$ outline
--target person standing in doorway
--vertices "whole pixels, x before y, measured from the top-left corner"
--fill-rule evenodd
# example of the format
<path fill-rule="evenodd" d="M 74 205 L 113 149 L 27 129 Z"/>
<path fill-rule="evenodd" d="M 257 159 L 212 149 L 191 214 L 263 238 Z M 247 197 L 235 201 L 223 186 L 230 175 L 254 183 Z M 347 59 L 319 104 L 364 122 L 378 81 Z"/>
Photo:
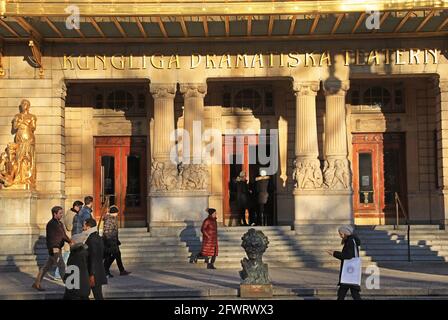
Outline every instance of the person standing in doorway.
<path fill-rule="evenodd" d="M 249 207 L 249 193 L 248 182 L 246 179 L 246 173 L 242 170 L 236 180 L 237 196 L 237 205 L 239 212 L 240 225 L 248 226 L 248 222 L 246 220 L 245 213 L 246 211 Z"/>
<path fill-rule="evenodd" d="M 65 231 L 65 229 L 61 221 L 63 214 L 63 208 L 59 206 L 56 206 L 51 209 L 52 215 L 52 219 L 47 223 L 46 230 L 46 240 L 49 256 L 43 268 L 39 272 L 37 276 L 35 281 L 32 286 L 35 290 L 42 291 L 46 290 L 41 287 L 41 282 L 46 273 L 55 265 L 57 265 L 59 269 L 61 277 L 64 277 L 65 273 L 65 265 L 64 261 L 62 257 L 62 248 L 65 242 L 72 243 L 72 242 L 68 237 Z"/>
<path fill-rule="evenodd" d="M 84 199 L 84 205 L 80 211 L 74 216 L 73 221 L 72 236 L 80 233 L 83 231 L 83 227 L 84 223 L 87 219 L 92 218 L 93 198 L 92 196 L 86 196 Z"/>
<path fill-rule="evenodd" d="M 110 272 L 110 268 L 115 259 L 116 260 L 121 276 L 125 276 L 131 273 L 125 270 L 122 262 L 120 249 L 119 247 L 121 244 L 118 237 L 118 226 L 117 219 L 119 212 L 119 208 L 114 205 L 110 207 L 108 212 L 104 218 L 104 223 L 103 236 L 105 256 L 104 263 L 105 272 L 108 277 L 114 277 Z"/>
<path fill-rule="evenodd" d="M 204 220 L 202 225 L 201 230 L 203 237 L 201 252 L 193 258 L 193 262 L 196 263 L 199 257 L 206 257 L 207 261 L 207 269 L 217 269 L 214 265 L 216 258 L 218 254 L 218 241 L 217 224 L 217 220 L 216 209 L 212 208 L 208 208 L 206 211 L 208 212 L 208 217 Z"/>
<path fill-rule="evenodd" d="M 87 240 L 85 242 L 88 248 L 88 267 L 89 279 L 90 287 L 93 293 L 95 300 L 103 300 L 102 287 L 103 285 L 107 284 L 107 280 L 106 275 L 104 268 L 103 262 L 104 252 L 104 245 L 102 240 L 98 233 L 96 219 L 90 218 L 84 222 L 83 230 L 87 236 Z"/>
<path fill-rule="evenodd" d="M 334 251 L 328 250 L 327 253 L 331 255 L 340 260 L 341 260 L 341 264 L 339 276 L 339 287 L 337 295 L 337 300 L 344 300 L 349 289 L 353 299 L 356 300 L 361 300 L 360 292 L 361 290 L 360 286 L 356 285 L 348 284 L 341 284 L 341 278 L 344 261 L 351 259 L 355 257 L 355 250 L 359 251 L 359 247 L 361 243 L 359 238 L 353 234 L 354 230 L 352 226 L 348 225 L 343 225 L 338 230 L 339 235 L 342 239 L 341 243 L 343 246 L 342 252 L 338 251 Z"/>
<path fill-rule="evenodd" d="M 80 201 L 75 201 L 73 204 L 72 208 L 69 209 L 63 216 L 61 220 L 63 223 L 67 236 L 71 235 L 71 234 L 73 227 L 73 219 L 75 215 L 79 212 L 83 205 L 84 204 Z M 67 242 L 65 244 L 62 251 L 62 256 L 65 264 L 67 265 L 67 263 L 70 253 L 70 246 Z M 59 268 L 57 268 L 55 272 L 55 279 L 61 279 Z"/>
<path fill-rule="evenodd" d="M 260 176 L 256 177 L 255 186 L 256 191 L 257 195 L 258 211 L 258 216 L 260 220 L 260 225 L 264 226 L 267 225 L 267 217 L 265 214 L 265 206 L 268 201 L 269 195 L 268 189 L 269 185 L 269 181 L 270 177 L 268 176 L 267 175 L 266 171 L 262 169 L 261 171 L 260 169 Z"/>

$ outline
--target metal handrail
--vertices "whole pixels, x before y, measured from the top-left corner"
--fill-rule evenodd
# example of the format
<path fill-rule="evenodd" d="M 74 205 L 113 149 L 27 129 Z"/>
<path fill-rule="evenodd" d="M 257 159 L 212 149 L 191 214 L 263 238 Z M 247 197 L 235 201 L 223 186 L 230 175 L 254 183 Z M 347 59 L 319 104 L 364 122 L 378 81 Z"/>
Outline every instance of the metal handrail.
<path fill-rule="evenodd" d="M 411 260 L 411 256 L 410 237 L 410 225 L 408 216 L 406 211 L 401 201 L 397 192 L 395 192 L 394 195 L 395 199 L 396 217 L 396 222 L 395 229 L 398 230 L 399 226 L 399 208 L 401 208 L 401 212 L 405 219 L 405 223 L 407 226 L 407 236 L 408 256 L 408 262 L 412 261 Z"/>

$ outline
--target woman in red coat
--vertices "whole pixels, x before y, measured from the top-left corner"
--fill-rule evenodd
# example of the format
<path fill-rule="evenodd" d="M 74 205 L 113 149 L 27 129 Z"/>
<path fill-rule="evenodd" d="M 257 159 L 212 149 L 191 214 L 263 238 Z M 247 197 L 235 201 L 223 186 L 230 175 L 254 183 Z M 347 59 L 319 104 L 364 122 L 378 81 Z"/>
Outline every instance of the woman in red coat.
<path fill-rule="evenodd" d="M 201 229 L 203 236 L 201 252 L 193 259 L 196 264 L 199 257 L 211 257 L 207 265 L 207 269 L 216 269 L 214 263 L 218 254 L 218 244 L 217 225 L 217 221 L 216 210 L 212 208 L 208 208 L 207 211 L 209 215 L 203 222 Z"/>

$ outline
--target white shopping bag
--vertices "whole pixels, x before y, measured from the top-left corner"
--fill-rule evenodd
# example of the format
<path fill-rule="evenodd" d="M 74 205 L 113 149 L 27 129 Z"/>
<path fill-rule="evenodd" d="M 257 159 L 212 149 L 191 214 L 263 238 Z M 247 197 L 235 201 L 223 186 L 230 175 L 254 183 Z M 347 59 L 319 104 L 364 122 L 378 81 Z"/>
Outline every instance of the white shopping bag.
<path fill-rule="evenodd" d="M 355 257 L 351 259 L 347 260 L 343 260 L 343 264 L 340 283 L 342 284 L 355 285 L 361 286 L 362 268 L 362 264 L 361 259 L 358 252 L 356 242 L 354 240 Z"/>

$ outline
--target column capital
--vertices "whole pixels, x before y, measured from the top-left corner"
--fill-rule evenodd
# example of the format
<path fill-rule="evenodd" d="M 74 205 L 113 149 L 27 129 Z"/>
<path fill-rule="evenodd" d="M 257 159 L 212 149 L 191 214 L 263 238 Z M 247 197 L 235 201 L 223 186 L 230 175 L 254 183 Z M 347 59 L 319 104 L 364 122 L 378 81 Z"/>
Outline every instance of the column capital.
<path fill-rule="evenodd" d="M 323 82 L 323 87 L 324 93 L 326 96 L 331 95 L 341 95 L 345 96 L 346 92 L 349 90 L 350 84 L 349 80 L 342 81 L 338 80 L 328 80 Z"/>
<path fill-rule="evenodd" d="M 207 84 L 205 83 L 181 83 L 180 86 L 180 92 L 183 94 L 184 98 L 196 97 L 200 98 L 204 98 L 207 93 Z"/>
<path fill-rule="evenodd" d="M 154 99 L 161 98 L 169 98 L 173 99 L 175 95 L 176 91 L 176 84 L 174 83 L 151 83 L 150 86 L 150 91 Z"/>
<path fill-rule="evenodd" d="M 319 81 L 294 81 L 293 84 L 293 90 L 296 96 L 316 96 L 318 91 L 319 91 Z"/>

